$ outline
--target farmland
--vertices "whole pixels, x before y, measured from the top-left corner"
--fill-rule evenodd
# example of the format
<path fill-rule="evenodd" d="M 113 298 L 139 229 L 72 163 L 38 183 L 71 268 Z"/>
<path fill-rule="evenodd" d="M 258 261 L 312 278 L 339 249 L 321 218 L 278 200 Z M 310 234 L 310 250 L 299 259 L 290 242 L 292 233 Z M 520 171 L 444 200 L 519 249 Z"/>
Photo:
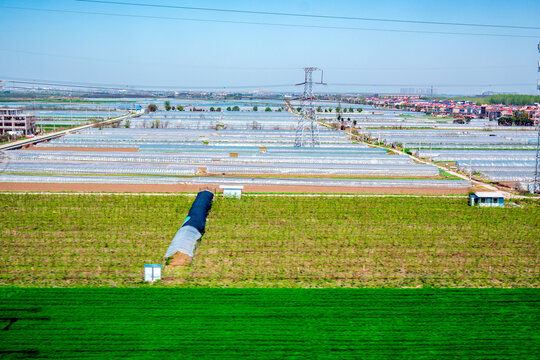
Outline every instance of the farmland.
<path fill-rule="evenodd" d="M 205 235 L 191 268 L 175 271 L 165 270 L 163 281 L 155 286 L 206 287 L 306 287 L 322 288 L 349 287 L 444 287 L 539 287 L 538 241 L 540 208 L 536 202 L 522 200 L 522 208 L 469 208 L 465 198 L 418 198 L 306 197 L 252 196 L 236 200 L 216 198 L 209 218 Z M 62 287 L 109 286 L 123 287 L 146 286 L 141 282 L 144 263 L 162 263 L 162 256 L 190 207 L 193 197 L 184 196 L 65 195 L 1 194 L 0 198 L 1 248 L 0 284 L 12 286 L 58 286 Z"/>
<path fill-rule="evenodd" d="M 297 142 L 308 141 L 297 138 L 299 117 L 288 112 L 283 102 L 275 100 L 265 105 L 270 111 L 257 111 L 255 103 L 198 101 L 192 103 L 186 101 L 174 105 L 191 111 L 158 110 L 154 112 L 137 114 L 112 128 L 87 128 L 34 146 L 30 152 L 24 149 L 6 151 L 0 155 L 0 162 L 3 171 L 0 177 L 0 190 L 17 190 L 50 191 L 119 191 L 106 186 L 118 182 L 116 175 L 131 175 L 122 179 L 123 183 L 171 185 L 170 176 L 183 177 L 174 179 L 174 184 L 213 186 L 238 184 L 263 187 L 246 191 L 329 193 L 334 187 L 351 188 L 341 192 L 358 192 L 386 193 L 399 187 L 401 193 L 466 193 L 472 184 L 464 179 L 442 179 L 436 166 L 415 161 L 405 154 L 398 154 L 357 141 L 349 134 L 339 130 L 340 125 L 333 120 L 335 112 L 322 123 L 313 141 L 317 146 L 294 146 Z M 93 108 L 80 103 L 80 109 L 33 111 L 40 120 L 40 126 L 72 125 L 76 122 L 111 115 L 111 111 L 98 104 Z M 160 186 L 154 192 L 172 192 L 193 191 L 184 188 Z M 389 112 L 384 121 L 400 120 L 395 112 Z M 134 109 L 127 104 L 122 104 L 113 112 L 118 114 L 121 109 Z M 350 177 L 369 179 L 373 181 L 351 181 Z M 140 109 L 147 107 L 146 100 L 138 102 Z M 343 181 L 326 181 L 336 176 L 341 176 Z M 335 106 L 327 102 L 321 102 L 321 107 Z M 98 183 L 92 175 L 103 176 Z M 224 111 L 231 106 L 239 111 Z M 93 183 L 90 190 L 86 185 L 71 185 Z M 363 112 L 353 112 L 356 117 Z M 49 123 L 48 117 L 56 119 Z M 285 185 L 289 188 L 275 189 Z M 152 179 L 145 175 L 155 175 Z"/>
<path fill-rule="evenodd" d="M 537 289 L 171 289 L 165 288 L 141 289 L 44 289 L 0 288 L 0 315 L 3 320 L 0 338 L 2 356 L 17 358 L 157 358 L 274 358 L 329 358 L 416 358 L 535 359 L 539 350 L 539 298 Z"/>

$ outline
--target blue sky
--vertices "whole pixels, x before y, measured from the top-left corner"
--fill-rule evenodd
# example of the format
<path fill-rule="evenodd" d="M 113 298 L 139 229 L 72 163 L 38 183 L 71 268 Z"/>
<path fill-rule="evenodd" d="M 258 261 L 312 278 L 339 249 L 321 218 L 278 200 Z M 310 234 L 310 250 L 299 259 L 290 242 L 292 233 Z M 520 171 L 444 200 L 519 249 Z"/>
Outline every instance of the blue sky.
<path fill-rule="evenodd" d="M 72 0 L 52 1 L 34 1 L 0 0 L 0 21 L 3 29 L 0 33 L 0 79 L 17 78 L 134 86 L 169 86 L 183 89 L 220 86 L 247 86 L 262 87 L 266 85 L 291 84 L 303 81 L 303 66 L 316 66 L 324 69 L 327 86 L 316 91 L 362 91 L 399 92 L 401 87 L 414 88 L 432 85 L 441 93 L 476 94 L 486 90 L 536 94 L 538 52 L 537 44 L 540 40 L 540 29 L 501 29 L 460 26 L 390 23 L 370 21 L 303 18 L 142 7 L 81 2 Z M 130 2 L 231 9 L 377 18 L 533 26 L 539 26 L 540 1 L 294 1 L 175 1 L 125 0 Z M 395 32 L 365 30 L 309 28 L 144 18 L 15 9 L 9 7 L 109 13 L 206 20 L 261 22 L 316 26 L 399 30 Z M 489 33 L 533 37 L 501 37 L 401 32 L 410 31 Z M 267 90 L 294 90 L 294 86 Z M 344 86 L 336 84 L 360 84 L 353 86 Z M 361 84 L 394 85 L 379 86 Z"/>

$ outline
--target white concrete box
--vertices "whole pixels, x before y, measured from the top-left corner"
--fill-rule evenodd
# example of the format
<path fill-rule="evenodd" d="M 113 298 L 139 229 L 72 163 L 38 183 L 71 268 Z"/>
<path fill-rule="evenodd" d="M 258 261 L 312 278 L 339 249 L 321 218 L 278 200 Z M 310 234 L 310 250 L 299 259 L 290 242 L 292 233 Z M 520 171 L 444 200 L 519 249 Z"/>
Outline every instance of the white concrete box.
<path fill-rule="evenodd" d="M 157 280 L 161 280 L 161 271 L 162 265 L 148 264 L 145 265 L 144 277 L 144 281 L 150 281 L 152 282 Z"/>
<path fill-rule="evenodd" d="M 220 185 L 220 187 L 223 191 L 223 196 L 226 197 L 237 198 L 241 198 L 243 186 L 229 185 Z"/>

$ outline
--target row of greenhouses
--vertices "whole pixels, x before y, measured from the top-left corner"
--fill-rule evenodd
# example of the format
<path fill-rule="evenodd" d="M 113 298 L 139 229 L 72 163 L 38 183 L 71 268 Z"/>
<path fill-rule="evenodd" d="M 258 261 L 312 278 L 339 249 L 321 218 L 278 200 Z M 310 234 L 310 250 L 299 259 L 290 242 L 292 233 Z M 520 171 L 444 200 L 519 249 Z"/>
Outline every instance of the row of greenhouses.
<path fill-rule="evenodd" d="M 530 181 L 534 177 L 537 141 L 537 132 L 532 127 L 527 130 L 510 128 L 504 130 L 480 131 L 462 130 L 458 131 L 446 130 L 393 130 L 381 129 L 366 131 L 367 135 L 388 144 L 409 149 L 417 156 L 439 162 L 455 163 L 456 167 L 461 171 L 493 181 L 511 182 Z"/>
<path fill-rule="evenodd" d="M 5 172 L 70 173 L 99 173 L 148 174 L 192 175 L 201 171 L 213 174 L 287 174 L 342 175 L 367 175 L 438 176 L 438 169 L 433 166 L 414 163 L 408 156 L 388 155 L 380 151 L 375 152 L 370 149 L 358 148 L 356 152 L 347 153 L 341 152 L 315 152 L 311 155 L 304 149 L 299 155 L 295 155 L 295 148 L 291 147 L 288 152 L 273 153 L 271 149 L 263 153 L 253 151 L 249 153 L 199 152 L 173 153 L 145 152 L 122 152 L 50 151 L 42 150 L 36 151 L 18 150 L 6 152 L 1 159 L 0 168 Z"/>
<path fill-rule="evenodd" d="M 305 164 L 325 164 L 377 165 L 405 165 L 414 163 L 407 155 L 395 155 L 389 156 L 385 153 L 364 152 L 361 148 L 355 153 L 341 153 L 337 154 L 320 152 L 310 155 L 303 152 L 297 155 L 293 147 L 289 153 L 273 153 L 271 149 L 263 153 L 257 152 L 247 153 L 201 152 L 166 152 L 162 153 L 156 152 L 135 152 L 109 151 L 102 152 L 65 150 L 67 151 L 50 151 L 46 149 L 33 151 L 21 150 L 15 150 L 4 153 L 3 157 L 12 160 L 26 160 L 30 161 L 43 160 L 64 161 L 62 160 L 85 161 L 137 162 L 156 163 L 188 163 L 200 163 L 267 164 L 282 163 Z"/>
<path fill-rule="evenodd" d="M 12 150 L 0 154 L 0 181 L 61 182 L 100 182 L 145 184 L 160 183 L 161 179 L 166 183 L 215 184 L 234 184 L 339 186 L 462 187 L 470 186 L 470 182 L 458 180 L 441 180 L 438 167 L 415 162 L 407 155 L 396 155 L 383 148 L 370 147 L 366 144 L 354 142 L 346 133 L 321 126 L 319 133 L 320 145 L 315 147 L 294 147 L 298 117 L 285 111 L 234 111 L 217 113 L 208 111 L 171 111 L 146 114 L 127 120 L 117 128 L 90 128 L 40 144 L 31 150 Z M 187 125 L 181 128 L 163 126 L 163 121 L 173 121 Z M 362 177 L 362 179 L 328 179 L 334 177 Z M 144 121 L 154 126 L 137 126 Z M 219 126 L 206 126 L 217 121 Z M 275 122 L 287 125 L 274 127 Z"/>
<path fill-rule="evenodd" d="M 138 147 L 144 145 L 204 145 L 209 147 L 214 146 L 244 146 L 248 144 L 259 146 L 281 146 L 290 147 L 294 142 L 297 131 L 275 130 L 219 130 L 209 129 L 205 130 L 199 129 L 188 130 L 184 129 L 146 129 L 112 128 L 110 129 L 89 129 L 77 134 L 70 135 L 38 146 L 45 147 L 49 146 L 58 147 L 77 147 L 81 146 L 90 147 Z M 358 148 L 359 146 L 351 143 L 347 135 L 339 131 L 321 130 L 319 136 L 321 147 L 351 147 Z"/>
<path fill-rule="evenodd" d="M 466 173 L 480 173 L 488 180 L 513 182 L 518 181 L 520 182 L 533 180 L 535 171 L 536 161 L 530 160 L 519 161 L 515 160 L 466 160 L 459 161 L 456 161 L 457 168 Z"/>
<path fill-rule="evenodd" d="M 107 176 L 50 175 L 34 175 L 4 174 L 0 173 L 0 182 L 6 182 L 15 183 L 19 182 L 26 183 L 99 183 L 122 184 L 180 184 L 203 185 L 259 185 L 282 186 L 313 186 L 336 187 L 375 187 L 400 188 L 404 187 L 411 188 L 450 188 L 461 189 L 470 187 L 470 182 L 463 180 L 418 180 L 396 179 L 327 179 L 315 178 L 311 179 L 297 178 L 243 178 L 198 177 L 183 178 L 167 177 Z"/>
<path fill-rule="evenodd" d="M 406 147 L 415 149 L 420 148 L 438 148 L 442 145 L 446 148 L 455 146 L 459 148 L 467 147 L 470 145 L 477 147 L 487 145 L 491 148 L 501 147 L 505 148 L 508 147 L 528 145 L 532 147 L 536 145 L 537 140 L 536 131 L 517 130 L 513 131 L 474 131 L 422 130 L 379 130 L 366 130 L 363 133 L 373 138 L 378 139 L 388 144 L 401 144 Z"/>

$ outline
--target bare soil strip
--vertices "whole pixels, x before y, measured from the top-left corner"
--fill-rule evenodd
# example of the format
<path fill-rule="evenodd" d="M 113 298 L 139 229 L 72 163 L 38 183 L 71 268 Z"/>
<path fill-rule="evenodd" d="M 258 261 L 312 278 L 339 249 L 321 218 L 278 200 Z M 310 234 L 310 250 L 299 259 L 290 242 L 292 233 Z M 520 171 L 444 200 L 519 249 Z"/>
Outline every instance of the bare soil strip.
<path fill-rule="evenodd" d="M 220 188 L 216 185 L 172 184 L 107 184 L 85 183 L 7 183 L 0 183 L 0 191 L 64 192 L 68 191 L 81 192 L 132 192 L 165 193 L 197 192 L 211 188 L 216 192 Z M 385 194 L 389 193 L 394 194 L 466 194 L 471 188 L 453 188 L 447 187 L 433 188 L 411 187 L 348 187 L 326 186 L 305 186 L 283 185 L 245 185 L 244 192 L 272 193 L 380 193 Z"/>
<path fill-rule="evenodd" d="M 37 147 L 33 146 L 23 149 L 26 150 L 49 151 L 70 151 L 93 152 L 137 152 L 140 150 L 137 148 L 111 148 L 89 147 Z"/>

